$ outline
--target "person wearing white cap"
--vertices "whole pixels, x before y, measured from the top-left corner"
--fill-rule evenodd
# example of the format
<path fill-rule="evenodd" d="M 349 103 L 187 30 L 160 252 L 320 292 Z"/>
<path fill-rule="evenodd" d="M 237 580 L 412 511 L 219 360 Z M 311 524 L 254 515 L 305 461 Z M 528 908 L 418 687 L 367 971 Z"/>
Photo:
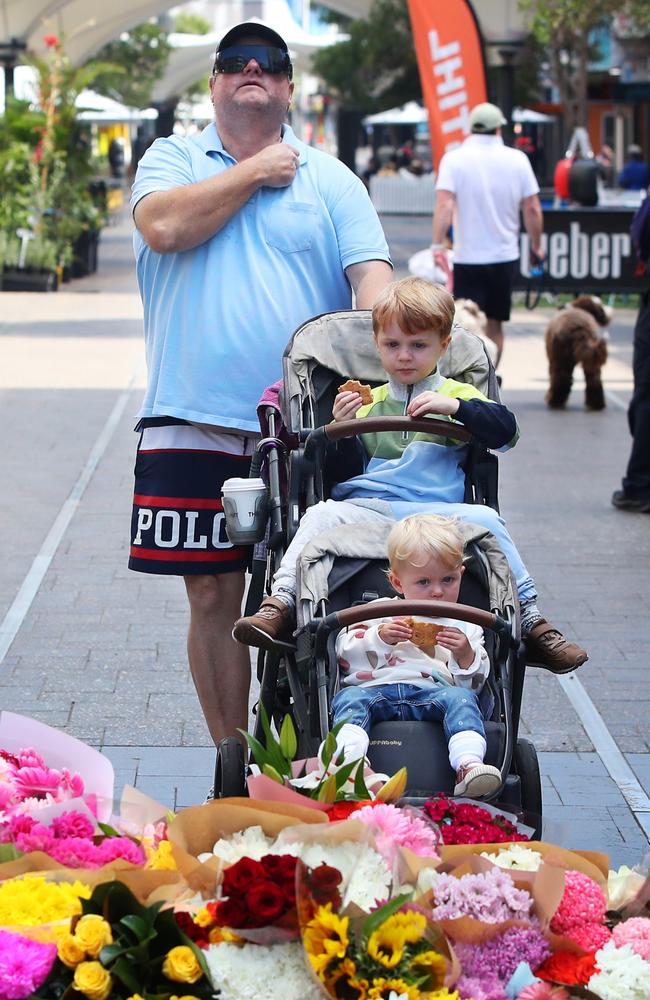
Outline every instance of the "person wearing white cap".
<path fill-rule="evenodd" d="M 246 475 L 259 430 L 255 409 L 264 389 L 281 377 L 281 353 L 296 328 L 316 314 L 351 308 L 354 292 L 357 308 L 368 308 L 391 277 L 391 264 L 383 231 L 362 181 L 334 157 L 303 144 L 286 122 L 293 91 L 291 58 L 285 40 L 268 25 L 245 21 L 226 32 L 217 49 L 210 84 L 215 120 L 196 136 L 159 138 L 140 159 L 131 199 L 136 227 L 134 238 L 138 280 L 144 307 L 148 383 L 137 429 L 141 431 L 136 462 L 130 567 L 141 572 L 183 576 L 190 604 L 188 651 L 191 674 L 214 743 L 248 727 L 249 652 L 230 636 L 234 622 L 240 614 L 250 548 L 232 546 L 226 534 L 220 496 L 224 479 Z"/>
<path fill-rule="evenodd" d="M 544 258 L 541 243 L 543 219 L 539 196 L 539 187 L 528 158 L 522 151 L 505 146 L 501 137 L 501 127 L 507 123 L 500 109 L 487 101 L 474 107 L 469 114 L 470 134 L 459 147 L 446 153 L 441 159 L 436 180 L 436 200 L 433 227 L 434 262 L 443 262 L 442 246 L 452 223 L 454 262 L 453 277 L 455 298 L 473 299 L 487 315 L 487 336 L 497 345 L 499 359 L 504 345 L 503 322 L 510 318 L 511 289 L 519 264 L 520 211 L 530 240 L 531 259 L 538 262 Z"/>

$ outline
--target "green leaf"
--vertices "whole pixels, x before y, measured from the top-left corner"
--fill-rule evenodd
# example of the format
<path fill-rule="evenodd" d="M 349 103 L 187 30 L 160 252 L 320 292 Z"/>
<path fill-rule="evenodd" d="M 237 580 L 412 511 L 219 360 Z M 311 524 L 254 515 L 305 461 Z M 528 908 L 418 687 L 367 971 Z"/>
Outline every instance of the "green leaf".
<path fill-rule="evenodd" d="M 291 773 L 290 762 L 286 760 L 279 743 L 272 731 L 269 718 L 265 708 L 261 701 L 259 707 L 260 718 L 265 736 L 266 749 L 270 759 L 270 763 L 282 774 L 290 777 Z"/>
<path fill-rule="evenodd" d="M 97 825 L 104 835 L 108 837 L 119 837 L 123 835 L 120 832 L 109 824 L 106 824 L 98 821 Z"/>
<path fill-rule="evenodd" d="M 334 776 L 335 778 L 337 791 L 341 789 L 359 763 L 360 762 L 356 760 L 342 766 L 341 766 Z"/>
<path fill-rule="evenodd" d="M 138 942 L 144 943 L 155 938 L 156 933 L 150 922 L 137 915 L 127 915 L 121 919 L 120 924 L 126 927 L 133 932 Z"/>
<path fill-rule="evenodd" d="M 398 911 L 406 902 L 410 901 L 413 893 L 409 892 L 396 897 L 374 911 L 364 920 L 362 927 L 362 934 L 364 938 L 369 937 L 375 930 L 379 928 L 384 921 Z"/>
<path fill-rule="evenodd" d="M 285 758 L 289 761 L 293 761 L 297 751 L 297 737 L 291 716 L 287 713 L 283 720 L 280 732 L 280 748 Z"/>
<path fill-rule="evenodd" d="M 267 776 L 278 783 L 282 785 L 284 784 L 283 778 L 275 768 L 270 764 L 264 764 L 261 769 L 263 774 Z"/>
<path fill-rule="evenodd" d="M 336 736 L 331 732 L 329 732 L 326 738 L 321 755 L 321 759 L 323 768 L 326 771 L 337 748 Z"/>
<path fill-rule="evenodd" d="M 133 971 L 133 966 L 131 961 L 121 956 L 112 966 L 110 970 L 112 976 L 120 981 L 123 985 L 127 987 L 132 994 L 138 993 L 141 988 L 141 984 Z"/>
<path fill-rule="evenodd" d="M 22 856 L 22 853 L 15 848 L 12 844 L 0 844 L 0 863 L 12 861 Z"/>
<path fill-rule="evenodd" d="M 358 766 L 355 777 L 354 788 L 355 797 L 359 800 L 371 800 L 371 796 L 366 785 L 364 775 L 364 761 L 361 761 Z"/>
<path fill-rule="evenodd" d="M 237 730 L 243 735 L 247 742 L 253 756 L 254 762 L 261 768 L 266 764 L 271 764 L 271 756 L 263 745 L 251 734 L 242 729 Z"/>

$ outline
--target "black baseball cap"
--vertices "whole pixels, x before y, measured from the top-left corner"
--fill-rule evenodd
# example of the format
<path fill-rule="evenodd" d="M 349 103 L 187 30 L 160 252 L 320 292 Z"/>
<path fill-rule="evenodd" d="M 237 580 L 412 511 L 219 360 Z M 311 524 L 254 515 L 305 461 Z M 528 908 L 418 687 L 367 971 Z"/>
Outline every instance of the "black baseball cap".
<path fill-rule="evenodd" d="M 262 23 L 254 21 L 248 21 L 237 24 L 233 27 L 223 36 L 218 45 L 216 51 L 217 53 L 223 49 L 229 47 L 243 37 L 247 37 L 255 36 L 268 41 L 271 45 L 280 49 L 288 54 L 288 46 L 282 37 L 273 29 Z"/>

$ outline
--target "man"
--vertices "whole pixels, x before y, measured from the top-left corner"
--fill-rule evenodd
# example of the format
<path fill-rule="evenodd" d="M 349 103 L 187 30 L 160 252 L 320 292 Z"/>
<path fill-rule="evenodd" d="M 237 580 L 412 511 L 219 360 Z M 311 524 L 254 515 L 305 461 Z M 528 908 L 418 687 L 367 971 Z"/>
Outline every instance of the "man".
<path fill-rule="evenodd" d="M 275 31 L 262 24 L 242 23 L 227 32 L 218 45 L 210 88 L 216 119 L 198 136 L 160 139 L 142 156 L 133 187 L 137 271 L 144 311 L 149 383 L 140 416 L 130 567 L 142 572 L 183 575 L 190 606 L 188 663 L 214 743 L 248 726 L 249 652 L 230 637 L 233 624 L 240 614 L 249 549 L 231 546 L 226 535 L 220 498 L 222 481 L 232 476 L 246 476 L 258 432 L 256 405 L 264 387 L 281 377 L 281 352 L 296 327 L 316 314 L 350 307 L 354 290 L 357 308 L 367 308 L 391 277 L 390 259 L 381 227 L 362 182 L 335 158 L 305 146 L 284 122 L 293 93 L 292 68 L 286 43 Z"/>
<path fill-rule="evenodd" d="M 487 336 L 496 344 L 498 353 L 497 364 L 503 350 L 504 337 L 502 323 L 510 318 L 511 292 L 519 261 L 519 215 L 521 210 L 531 246 L 531 259 L 541 261 L 543 254 L 541 247 L 543 217 L 538 195 L 539 187 L 529 161 L 523 152 L 505 146 L 501 137 L 501 127 L 507 122 L 499 108 L 492 104 L 482 103 L 473 108 L 469 117 L 470 134 L 460 146 L 442 156 L 436 181 L 436 201 L 433 228 L 434 263 L 444 266 L 442 249 L 447 232 L 453 222 L 454 250 L 454 296 L 474 300 L 487 315 Z"/>
<path fill-rule="evenodd" d="M 613 493 L 611 501 L 616 509 L 641 513 L 650 513 L 650 286 L 647 281 L 650 276 L 650 187 L 646 197 L 635 214 L 630 229 L 632 240 L 638 259 L 637 274 L 646 278 L 646 288 L 641 295 L 640 307 L 634 331 L 633 364 L 634 388 L 628 411 L 628 422 L 633 441 L 626 472 L 622 482 L 622 488 Z"/>
<path fill-rule="evenodd" d="M 627 190 L 642 191 L 646 189 L 650 183 L 650 170 L 644 161 L 642 148 L 637 144 L 631 144 L 627 150 L 627 160 L 618 178 L 618 183 L 620 187 Z"/>

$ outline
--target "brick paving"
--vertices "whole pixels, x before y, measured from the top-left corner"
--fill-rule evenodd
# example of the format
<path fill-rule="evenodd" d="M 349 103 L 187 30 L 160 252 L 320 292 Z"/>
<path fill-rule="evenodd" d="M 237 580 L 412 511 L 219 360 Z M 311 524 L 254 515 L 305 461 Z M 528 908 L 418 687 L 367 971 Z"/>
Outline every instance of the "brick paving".
<path fill-rule="evenodd" d="M 76 509 L 0 670 L 0 706 L 43 720 L 103 749 L 114 763 L 118 788 L 130 782 L 175 809 L 201 800 L 210 782 L 214 753 L 188 673 L 185 654 L 186 602 L 182 581 L 129 573 L 126 566 L 135 437 L 132 430 L 144 383 L 140 308 L 133 271 L 126 211 L 102 235 L 99 272 L 50 295 L 3 293 L 0 297 L 0 417 L 3 429 L 4 488 L 0 511 L 3 568 L 0 577 L 0 620 L 4 617 L 118 400 L 126 400 L 124 411 Z M 548 313 L 517 310 L 509 327 L 502 370 L 504 398 L 518 413 L 523 435 L 518 447 L 501 459 L 501 509 L 537 582 L 544 613 L 589 648 L 590 658 L 578 675 L 641 785 L 650 793 L 649 689 L 646 678 L 650 577 L 648 517 L 614 512 L 608 499 L 620 480 L 630 447 L 623 407 L 630 395 L 632 311 L 620 311 L 614 325 L 605 383 L 617 397 L 602 414 L 585 413 L 578 386 L 565 413 L 549 412 L 542 401 L 547 378 L 542 335 Z M 532 669 L 527 676 L 521 732 L 536 742 L 543 774 L 546 837 L 569 846 L 608 850 L 614 863 L 637 862 L 648 848 L 645 837 L 585 731 L 556 677 Z M 398 274 L 404 273 L 407 256 L 430 241 L 428 220 L 391 217 L 384 219 Z"/>

